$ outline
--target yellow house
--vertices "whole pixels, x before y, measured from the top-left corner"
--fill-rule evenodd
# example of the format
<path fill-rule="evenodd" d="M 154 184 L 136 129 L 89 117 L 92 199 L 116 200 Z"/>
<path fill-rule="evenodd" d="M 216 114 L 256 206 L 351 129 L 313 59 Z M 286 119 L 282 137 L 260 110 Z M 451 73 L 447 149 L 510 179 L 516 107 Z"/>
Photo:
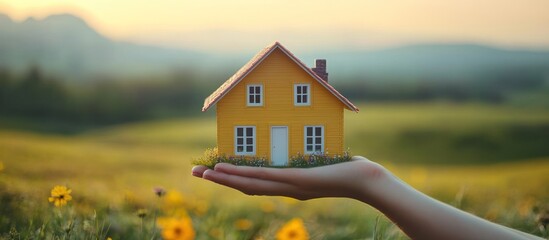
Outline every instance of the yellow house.
<path fill-rule="evenodd" d="M 316 68 L 309 68 L 277 41 L 262 50 L 223 84 L 205 100 L 202 111 L 206 111 L 215 104 L 217 112 L 217 143 L 219 154 L 229 156 L 248 155 L 270 159 L 272 165 L 287 165 L 289 157 L 301 154 L 305 155 L 314 154 L 342 154 L 344 150 L 344 108 L 358 113 L 359 109 L 328 83 L 328 77 L 325 60 L 316 60 Z"/>

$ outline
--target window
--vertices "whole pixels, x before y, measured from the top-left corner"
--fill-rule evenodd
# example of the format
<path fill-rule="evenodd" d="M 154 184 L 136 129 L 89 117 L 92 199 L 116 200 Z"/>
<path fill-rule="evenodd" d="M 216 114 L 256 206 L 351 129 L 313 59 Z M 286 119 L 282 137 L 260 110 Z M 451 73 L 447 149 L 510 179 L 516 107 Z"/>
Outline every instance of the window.
<path fill-rule="evenodd" d="M 294 104 L 297 106 L 302 105 L 310 105 L 310 84 L 295 84 L 294 87 Z"/>
<path fill-rule="evenodd" d="M 305 153 L 308 154 L 320 153 L 324 152 L 324 130 L 323 126 L 305 126 Z"/>
<path fill-rule="evenodd" d="M 263 104 L 263 97 L 262 85 L 248 85 L 247 88 L 247 105 L 250 106 L 262 106 Z"/>
<path fill-rule="evenodd" d="M 235 127 L 235 154 L 238 155 L 254 155 L 255 153 L 255 127 L 253 126 L 239 126 Z"/>

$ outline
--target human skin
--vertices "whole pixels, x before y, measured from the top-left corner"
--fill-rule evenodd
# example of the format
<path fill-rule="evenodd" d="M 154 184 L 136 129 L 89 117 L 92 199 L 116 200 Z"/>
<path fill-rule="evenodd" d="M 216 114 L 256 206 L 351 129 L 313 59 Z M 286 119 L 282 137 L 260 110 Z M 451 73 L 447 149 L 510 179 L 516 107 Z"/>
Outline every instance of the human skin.
<path fill-rule="evenodd" d="M 195 166 L 192 170 L 193 175 L 222 185 L 236 189 L 248 195 L 285 196 L 303 200 L 326 197 L 339 197 L 355 199 L 376 208 L 401 228 L 403 232 L 413 239 L 541 239 L 541 238 L 493 223 L 443 203 L 424 194 L 413 188 L 398 178 L 382 166 L 363 157 L 354 156 L 353 161 L 326 166 L 311 168 L 288 168 L 284 169 L 241 166 L 236 166 L 224 163 L 219 163 L 212 169 L 202 166 Z"/>

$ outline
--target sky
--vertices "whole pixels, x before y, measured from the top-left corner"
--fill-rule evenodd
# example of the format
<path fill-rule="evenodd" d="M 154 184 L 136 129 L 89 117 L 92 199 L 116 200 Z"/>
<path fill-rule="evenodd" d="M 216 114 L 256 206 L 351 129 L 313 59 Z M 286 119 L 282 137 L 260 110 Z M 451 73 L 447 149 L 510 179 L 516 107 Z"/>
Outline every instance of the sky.
<path fill-rule="evenodd" d="M 39 19 L 51 14 L 72 13 L 85 19 L 93 27 L 111 39 L 162 46 L 188 48 L 206 51 L 254 51 L 275 41 L 279 41 L 294 48 L 309 50 L 321 48 L 338 49 L 367 49 L 414 43 L 431 42 L 461 42 L 487 44 L 507 48 L 536 48 L 549 49 L 549 0 L 388 0 L 348 0 L 344 1 L 322 0 L 309 1 L 299 0 L 153 0 L 0 0 L 0 11 L 19 21 L 31 16 Z"/>

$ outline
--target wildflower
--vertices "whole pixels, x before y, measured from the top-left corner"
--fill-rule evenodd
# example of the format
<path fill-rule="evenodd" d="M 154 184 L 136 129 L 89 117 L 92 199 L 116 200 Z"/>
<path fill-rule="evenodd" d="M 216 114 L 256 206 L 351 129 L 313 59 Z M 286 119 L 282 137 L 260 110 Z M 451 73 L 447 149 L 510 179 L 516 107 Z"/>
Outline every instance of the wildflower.
<path fill-rule="evenodd" d="M 234 224 L 236 228 L 237 229 L 243 231 L 250 229 L 253 225 L 252 221 L 249 220 L 244 218 L 242 219 L 237 219 Z"/>
<path fill-rule="evenodd" d="M 190 218 L 186 217 L 182 218 L 161 218 L 157 221 L 162 230 L 161 234 L 163 239 L 168 240 L 190 240 L 195 238 L 195 232 L 192 225 Z"/>
<path fill-rule="evenodd" d="M 166 190 L 164 188 L 160 187 L 155 187 L 153 190 L 154 192 L 159 198 L 164 196 L 166 194 Z"/>
<path fill-rule="evenodd" d="M 72 200 L 72 196 L 69 194 L 73 191 L 65 186 L 59 186 L 59 185 L 54 187 L 51 191 L 51 197 L 48 198 L 49 202 L 53 202 L 56 207 L 60 207 L 66 205 L 68 201 Z"/>
<path fill-rule="evenodd" d="M 309 235 L 304 225 L 302 220 L 299 218 L 294 218 L 285 224 L 276 234 L 276 239 L 279 240 L 305 240 L 309 239 Z"/>
<path fill-rule="evenodd" d="M 111 237 L 107 237 L 107 239 L 105 240 L 112 240 L 112 238 Z"/>
<path fill-rule="evenodd" d="M 145 218 L 147 216 L 148 212 L 146 209 L 144 209 L 140 208 L 142 209 L 138 209 L 136 213 L 136 215 L 140 218 Z"/>

